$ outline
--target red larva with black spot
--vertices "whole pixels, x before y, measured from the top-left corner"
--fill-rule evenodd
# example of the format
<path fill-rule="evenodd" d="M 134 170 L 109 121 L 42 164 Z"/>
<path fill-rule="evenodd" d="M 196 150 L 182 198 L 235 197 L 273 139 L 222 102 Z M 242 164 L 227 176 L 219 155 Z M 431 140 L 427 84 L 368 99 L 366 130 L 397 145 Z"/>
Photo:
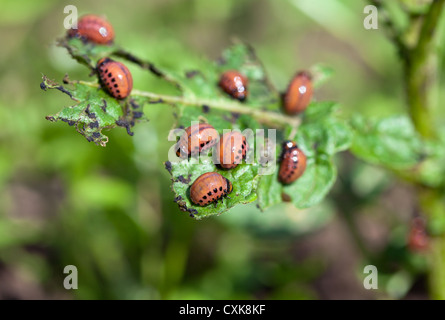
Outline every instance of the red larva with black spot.
<path fill-rule="evenodd" d="M 242 162 L 242 160 L 246 158 L 246 154 L 248 150 L 248 144 L 245 137 L 241 133 L 237 131 L 233 131 L 224 134 L 215 148 L 215 159 L 223 169 L 232 169 Z"/>
<path fill-rule="evenodd" d="M 112 25 L 106 20 L 96 15 L 89 14 L 84 16 L 79 19 L 77 25 L 77 29 L 71 29 L 67 32 L 69 37 L 78 37 L 87 41 L 98 44 L 109 44 L 113 42 L 115 34 Z"/>
<path fill-rule="evenodd" d="M 195 156 L 202 152 L 209 150 L 211 148 L 218 142 L 219 136 L 218 132 L 209 124 L 195 124 L 187 128 L 186 127 L 184 134 L 180 138 L 176 145 L 176 155 L 179 157 L 184 158 L 188 156 Z"/>
<path fill-rule="evenodd" d="M 290 83 L 285 94 L 283 98 L 284 109 L 287 114 L 291 115 L 299 113 L 305 110 L 311 101 L 312 97 L 313 91 L 311 76 L 307 71 L 302 71 L 297 73 Z"/>
<path fill-rule="evenodd" d="M 286 141 L 283 145 L 283 149 L 281 157 L 281 163 L 278 176 L 280 181 L 284 184 L 290 184 L 302 176 L 306 168 L 306 157 L 302 150 L 298 148 L 295 142 L 291 141 Z"/>
<path fill-rule="evenodd" d="M 233 188 L 231 183 L 229 180 L 218 173 L 214 172 L 208 172 L 198 177 L 193 183 L 190 190 L 190 195 L 192 202 L 200 206 L 204 206 L 218 201 L 232 192 Z"/>
<path fill-rule="evenodd" d="M 109 58 L 103 58 L 98 61 L 97 66 L 97 70 L 101 83 L 112 96 L 117 99 L 123 99 L 130 95 L 133 85 L 133 81 L 131 73 L 125 65 L 119 62 L 112 60 Z"/>
<path fill-rule="evenodd" d="M 421 217 L 417 217 L 412 220 L 408 236 L 408 247 L 411 251 L 418 252 L 426 251 L 428 249 L 430 240 L 426 229 L 426 223 Z"/>
<path fill-rule="evenodd" d="M 222 90 L 236 99 L 243 101 L 247 98 L 248 92 L 247 88 L 248 86 L 248 79 L 243 75 L 239 72 L 234 70 L 230 70 L 223 73 L 218 84 Z"/>

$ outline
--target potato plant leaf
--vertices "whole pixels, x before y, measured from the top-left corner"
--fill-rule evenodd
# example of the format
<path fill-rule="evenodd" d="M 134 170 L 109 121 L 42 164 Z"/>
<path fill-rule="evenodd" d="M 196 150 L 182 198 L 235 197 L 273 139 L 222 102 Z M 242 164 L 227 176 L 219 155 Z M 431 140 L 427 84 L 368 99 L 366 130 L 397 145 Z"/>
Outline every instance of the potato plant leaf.
<path fill-rule="evenodd" d="M 258 199 L 258 206 L 262 209 L 281 202 L 283 197 L 289 198 L 297 208 L 306 208 L 320 202 L 332 187 L 336 177 L 336 170 L 331 159 L 335 154 L 348 148 L 350 143 L 350 128 L 333 114 L 339 109 L 337 104 L 330 102 L 313 102 L 300 118 L 303 122 L 299 128 L 289 124 L 276 129 L 277 146 L 275 159 L 278 159 L 281 143 L 294 132 L 295 139 L 301 146 L 308 156 L 307 172 L 298 181 L 288 186 L 284 186 L 278 182 L 278 163 L 275 170 L 266 174 L 261 173 L 261 160 L 254 154 L 250 155 L 254 161 L 249 164 L 243 164 L 232 170 L 223 170 L 210 162 L 198 163 L 196 159 L 180 162 L 167 162 L 166 166 L 171 172 L 176 200 L 182 210 L 190 213 L 197 219 L 224 212 L 237 204 L 247 203 Z M 249 98 L 242 104 L 244 108 L 258 109 L 281 114 L 281 95 L 270 82 L 263 66 L 250 47 L 238 44 L 225 50 L 221 58 L 213 64 L 207 64 L 204 71 L 190 73 L 178 81 L 185 93 L 193 97 L 204 96 L 213 99 L 213 104 L 218 103 L 229 105 L 241 105 L 223 92 L 217 86 L 219 76 L 223 71 L 231 69 L 240 70 L 249 76 Z M 176 127 L 189 127 L 192 121 L 200 121 L 212 124 L 221 135 L 224 129 L 253 130 L 275 128 L 244 114 L 239 114 L 203 106 L 199 109 L 194 106 L 178 105 Z M 235 179 L 233 196 L 214 206 L 201 207 L 193 204 L 190 200 L 189 190 L 192 184 L 201 174 L 213 171 L 219 172 L 231 181 Z M 317 67 L 318 77 L 327 78 L 332 70 Z M 262 147 L 253 140 L 248 138 L 249 146 Z M 325 77 L 322 70 L 328 73 Z"/>
<path fill-rule="evenodd" d="M 285 115 L 282 111 L 282 95 L 271 82 L 263 65 L 251 47 L 242 43 L 237 43 L 225 50 L 217 61 L 202 60 L 198 70 L 160 70 L 152 63 L 137 57 L 114 44 L 107 46 L 93 45 L 76 38 L 63 38 L 57 44 L 66 48 L 71 56 L 94 72 L 97 61 L 104 56 L 118 57 L 145 69 L 178 88 L 178 96 L 169 96 L 137 90 L 137 82 L 130 97 L 122 101 L 115 100 L 103 90 L 98 82 L 71 81 L 66 77 L 63 86 L 44 77 L 40 87 L 45 90 L 56 89 L 68 95 L 75 103 L 71 106 L 65 107 L 59 112 L 46 118 L 51 121 L 61 120 L 76 128 L 87 140 L 105 146 L 108 140 L 102 130 L 122 126 L 132 135 L 131 128 L 143 115 L 141 106 L 146 103 L 166 103 L 173 106 L 176 119 L 174 132 L 180 135 L 180 130 L 198 122 L 211 124 L 221 136 L 225 130 L 240 130 L 247 138 L 250 148 L 246 161 L 234 169 L 224 170 L 213 163 L 211 151 L 208 157 L 181 159 L 175 156 L 173 139 L 169 139 L 172 144 L 165 166 L 171 175 L 173 197 L 179 208 L 197 219 L 220 214 L 239 204 L 245 204 L 258 200 L 258 207 L 263 209 L 286 200 L 292 202 L 297 208 L 306 208 L 320 202 L 329 191 L 336 179 L 336 169 L 332 161 L 335 154 L 348 148 L 350 144 L 351 134 L 349 126 L 337 116 L 338 105 L 331 102 L 313 101 L 304 113 L 296 116 Z M 207 172 L 219 172 L 233 183 L 233 192 L 220 202 L 203 207 L 195 205 L 190 198 L 190 187 L 199 176 Z M 303 176 L 291 185 L 283 186 L 278 181 L 278 159 L 282 142 L 293 138 L 308 157 L 307 168 Z M 221 73 L 227 70 L 238 70 L 249 78 L 247 101 L 239 102 L 222 91 L 218 84 Z M 314 87 L 318 87 L 332 75 L 332 70 L 322 65 L 316 65 L 309 69 L 313 76 Z M 266 150 L 271 155 L 275 155 L 275 159 L 265 161 L 263 155 L 257 151 L 266 147 L 258 140 L 259 136 L 273 142 Z"/>
<path fill-rule="evenodd" d="M 351 123 L 354 133 L 353 142 L 351 146 L 351 152 L 356 156 L 368 162 L 394 169 L 408 169 L 420 163 L 427 156 L 425 146 L 422 141 L 409 118 L 401 115 L 383 119 L 366 119 L 361 116 L 357 116 L 352 119 Z"/>
<path fill-rule="evenodd" d="M 43 80 L 40 86 L 43 90 L 54 89 L 58 90 L 68 95 L 76 104 L 66 107 L 56 114 L 47 116 L 46 119 L 55 122 L 60 120 L 67 123 L 72 126 L 90 142 L 93 142 L 98 145 L 105 146 L 108 141 L 108 137 L 101 132 L 105 129 L 110 129 L 119 126 L 126 128 L 128 134 L 133 135 L 130 128 L 144 115 L 139 110 L 140 106 L 131 100 L 126 101 L 123 105 L 99 88 L 93 88 L 80 82 L 72 82 L 65 78 L 64 80 L 65 84 L 61 85 L 43 76 Z"/>
<path fill-rule="evenodd" d="M 337 171 L 333 163 L 333 156 L 337 153 L 342 151 L 348 149 L 351 142 L 351 132 L 349 126 L 343 121 L 333 115 L 338 106 L 335 103 L 326 102 L 322 103 L 312 103 L 308 108 L 302 124 L 299 128 L 294 139 L 297 144 L 303 151 L 307 157 L 307 166 L 305 172 L 298 180 L 291 184 L 286 186 L 281 184 L 278 179 L 278 169 L 271 175 L 261 177 L 258 190 L 259 208 L 265 209 L 284 200 L 292 202 L 298 208 L 305 208 L 310 207 L 318 203 L 324 198 L 331 188 L 336 179 Z"/>

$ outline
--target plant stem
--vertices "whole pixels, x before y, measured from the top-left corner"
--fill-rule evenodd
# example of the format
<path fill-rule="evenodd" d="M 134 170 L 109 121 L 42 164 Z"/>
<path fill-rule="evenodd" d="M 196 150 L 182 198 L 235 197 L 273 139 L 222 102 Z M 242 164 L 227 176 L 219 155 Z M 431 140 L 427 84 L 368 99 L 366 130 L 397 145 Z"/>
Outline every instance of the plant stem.
<path fill-rule="evenodd" d="M 430 6 L 429 10 L 423 18 L 423 22 L 419 34 L 417 45 L 410 50 L 408 58 L 405 61 L 405 83 L 407 92 L 408 104 L 410 115 L 417 130 L 423 137 L 431 138 L 436 136 L 435 125 L 430 113 L 431 107 L 431 100 L 434 88 L 434 83 L 438 78 L 435 63 L 438 53 L 434 45 L 436 42 L 436 29 L 444 10 L 445 0 L 434 0 Z M 443 233 L 432 238 L 431 245 L 429 276 L 429 284 L 431 297 L 435 299 L 445 299 L 445 236 Z M 437 209 L 442 215 L 445 211 L 445 202 L 443 199 L 443 193 L 439 190 L 426 190 L 420 189 L 419 194 L 421 201 L 421 209 L 431 222 L 437 219 Z M 428 201 L 424 200 L 426 197 Z"/>
<path fill-rule="evenodd" d="M 436 40 L 437 27 L 445 4 L 445 0 L 434 0 L 428 11 L 423 18 L 423 22 L 420 29 L 418 41 L 416 46 L 409 50 L 408 56 L 405 60 L 404 68 L 405 72 L 405 83 L 409 110 L 411 118 L 418 132 L 425 137 L 435 137 L 434 127 L 430 112 L 431 108 L 431 98 L 434 86 L 433 84 L 437 77 L 437 71 L 434 64 L 437 53 L 434 47 Z"/>
<path fill-rule="evenodd" d="M 188 106 L 201 108 L 205 105 L 212 109 L 234 113 L 248 115 L 257 120 L 258 122 L 272 126 L 276 126 L 280 127 L 289 126 L 296 128 L 301 124 L 301 119 L 297 117 L 288 116 L 277 112 L 269 111 L 251 107 L 238 102 L 221 99 L 203 99 L 195 97 L 174 96 L 157 94 L 155 93 L 133 89 L 131 95 L 133 97 L 140 97 L 147 98 L 151 101 L 157 101 L 173 105 L 180 104 Z M 76 81 L 76 83 L 93 87 L 99 87 L 98 83 L 82 81 Z"/>
<path fill-rule="evenodd" d="M 429 268 L 429 285 L 431 298 L 441 300 L 445 300 L 445 237 L 443 227 L 443 223 L 435 223 L 432 228 L 433 235 L 430 241 Z M 442 217 L 445 212 L 445 201 L 443 193 L 439 190 L 429 190 L 425 189 L 420 194 L 420 203 L 423 211 L 430 221 L 443 221 Z"/>
<path fill-rule="evenodd" d="M 420 17 L 421 21 L 417 36 L 417 44 L 409 46 L 403 39 L 403 33 L 397 30 L 389 17 L 385 14 L 385 24 L 390 32 L 390 38 L 399 51 L 400 58 L 403 60 L 404 78 L 408 109 L 412 121 L 419 134 L 425 138 L 436 138 L 436 128 L 431 113 L 431 102 L 438 71 L 435 63 L 439 53 L 434 46 L 437 40 L 437 27 L 444 10 L 445 0 L 433 0 L 426 14 Z M 443 231 L 431 240 L 431 253 L 429 257 L 429 284 L 431 297 L 437 299 L 445 299 L 445 235 Z M 419 181 L 417 186 L 420 205 L 423 213 L 428 217 L 428 221 L 433 222 L 445 212 L 445 203 L 443 190 L 437 189 L 425 189 Z M 380 0 L 369 0 L 372 4 L 376 5 L 379 9 L 383 9 Z"/>

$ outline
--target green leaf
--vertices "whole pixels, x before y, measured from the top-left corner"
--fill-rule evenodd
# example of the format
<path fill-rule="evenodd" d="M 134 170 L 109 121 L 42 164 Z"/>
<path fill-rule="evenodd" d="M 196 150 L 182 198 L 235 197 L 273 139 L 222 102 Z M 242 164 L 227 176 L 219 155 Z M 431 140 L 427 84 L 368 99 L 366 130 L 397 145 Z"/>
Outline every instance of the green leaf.
<path fill-rule="evenodd" d="M 327 66 L 321 64 L 317 64 L 313 66 L 312 66 L 309 71 L 312 76 L 312 81 L 314 88 L 317 88 L 321 86 L 329 80 L 334 74 L 334 70 L 331 68 Z"/>
<path fill-rule="evenodd" d="M 220 214 L 239 204 L 251 203 L 258 198 L 260 209 L 282 202 L 282 196 L 288 199 L 298 208 L 306 208 L 320 202 L 329 191 L 336 178 L 336 169 L 333 164 L 333 155 L 350 147 L 351 130 L 336 114 L 338 106 L 331 102 L 312 102 L 303 115 L 292 117 L 284 115 L 281 109 L 281 94 L 269 80 L 265 68 L 250 46 L 238 43 L 226 49 L 218 60 L 213 62 L 203 59 L 196 70 L 160 70 L 151 63 L 138 58 L 116 45 L 97 45 L 86 43 L 77 38 L 59 40 L 59 45 L 65 47 L 72 57 L 93 71 L 98 60 L 106 56 L 114 56 L 129 61 L 171 83 L 179 90 L 180 96 L 168 96 L 134 89 L 130 97 L 122 101 L 115 100 L 102 90 L 97 82 L 65 81 L 66 86 L 59 85 L 45 77 L 41 85 L 42 89 L 57 89 L 69 95 L 76 102 L 71 106 L 63 108 L 59 113 L 46 117 L 52 121 L 62 120 L 73 126 L 88 140 L 104 146 L 108 139 L 101 131 L 118 126 L 124 127 L 131 136 L 131 128 L 142 115 L 139 106 L 145 103 L 168 103 L 174 106 L 176 119 L 175 128 L 186 128 L 194 122 L 209 123 L 222 135 L 224 130 L 235 129 L 245 133 L 248 128 L 253 135 L 247 137 L 251 149 L 246 162 L 231 170 L 222 170 L 208 159 L 171 159 L 164 164 L 172 176 L 173 196 L 179 207 L 197 219 Z M 253 150 L 261 147 L 253 136 L 259 129 L 276 129 L 277 156 L 280 151 L 281 142 L 290 138 L 295 140 L 308 157 L 306 172 L 299 180 L 288 186 L 281 185 L 277 179 L 278 163 L 270 175 L 266 175 Z M 218 172 L 231 181 L 233 186 L 232 193 L 217 204 L 200 207 L 190 201 L 190 187 L 198 177 L 207 172 Z M 219 77 L 224 71 L 233 69 L 245 74 L 249 80 L 247 101 L 241 102 L 235 100 L 218 87 Z M 313 76 L 314 87 L 318 87 L 332 75 L 332 70 L 325 66 L 317 65 L 309 69 Z"/>
<path fill-rule="evenodd" d="M 66 107 L 56 114 L 47 116 L 46 119 L 54 122 L 60 120 L 67 123 L 72 126 L 90 142 L 92 141 L 98 145 L 105 146 L 108 141 L 108 137 L 102 133 L 102 129 L 109 129 L 118 126 L 126 128 L 128 134 L 132 135 L 131 128 L 135 123 L 136 120 L 142 117 L 142 113 L 136 110 L 140 107 L 130 99 L 121 104 L 102 90 L 77 82 L 71 82 L 65 78 L 64 81 L 71 86 L 63 86 L 52 81 L 44 76 L 40 87 L 45 91 L 49 89 L 55 89 L 67 94 L 70 98 L 76 102 L 74 105 Z"/>
<path fill-rule="evenodd" d="M 348 149 L 351 143 L 352 135 L 350 127 L 343 121 L 333 115 L 339 106 L 331 102 L 325 102 L 323 103 L 312 103 L 306 111 L 303 122 L 295 136 L 294 139 L 299 147 L 305 154 L 307 158 L 307 166 L 303 175 L 295 182 L 287 186 L 283 186 L 278 179 L 278 170 L 272 175 L 266 176 L 262 176 L 259 183 L 258 194 L 259 204 L 260 208 L 265 209 L 273 205 L 281 202 L 282 198 L 290 200 L 297 208 L 308 208 L 320 202 L 325 197 L 332 187 L 336 179 L 337 171 L 333 163 L 333 157 L 337 153 Z"/>
<path fill-rule="evenodd" d="M 167 166 L 173 178 L 173 190 L 176 195 L 176 199 L 181 209 L 190 213 L 197 219 L 224 212 L 237 204 L 250 202 L 258 198 L 258 205 L 262 210 L 282 201 L 282 196 L 288 197 L 297 208 L 307 208 L 320 202 L 329 191 L 336 179 L 336 170 L 331 159 L 335 154 L 348 148 L 351 141 L 351 131 L 344 121 L 337 118 L 335 114 L 339 106 L 332 102 L 313 102 L 307 109 L 302 118 L 303 122 L 296 132 L 295 139 L 308 157 L 306 173 L 297 181 L 289 186 L 282 186 L 278 180 L 278 164 L 271 175 L 260 175 L 258 163 L 240 165 L 234 170 L 224 171 L 210 163 L 198 163 L 193 160 L 188 164 L 167 162 Z M 204 96 L 215 101 L 226 101 L 233 104 L 233 100 L 217 87 L 218 77 L 224 70 L 235 69 L 245 73 L 249 78 L 249 88 L 250 94 L 244 105 L 249 108 L 259 108 L 279 111 L 281 107 L 279 94 L 268 80 L 266 72 L 251 48 L 244 45 L 237 44 L 225 50 L 216 64 L 212 65 L 205 63 L 206 69 L 181 78 L 176 78 L 183 89 L 185 95 L 195 96 Z M 183 105 L 179 105 L 177 113 L 178 117 L 177 126 L 188 127 L 192 122 L 198 120 L 212 124 L 221 135 L 224 129 L 255 129 L 268 128 L 246 115 L 229 114 L 220 110 Z M 215 207 L 211 205 L 203 208 L 191 203 L 188 192 L 191 185 L 198 176 L 209 171 L 219 172 L 233 182 L 233 178 L 241 180 L 240 184 L 234 183 L 234 192 L 240 195 L 224 201 Z M 289 125 L 285 130 L 277 130 L 278 146 L 296 129 Z M 319 68 L 319 74 L 329 74 L 328 69 Z M 235 175 L 240 169 L 243 173 L 242 178 Z M 249 141 L 249 145 L 254 145 L 254 141 Z M 275 154 L 281 152 L 278 147 Z"/>
<path fill-rule="evenodd" d="M 424 141 L 424 145 L 426 152 L 426 157 L 424 161 L 417 167 L 417 179 L 427 186 L 437 188 L 445 186 L 445 130 L 441 129 L 443 130 L 439 130 L 438 139 L 433 141 Z"/>
<path fill-rule="evenodd" d="M 414 128 L 410 120 L 407 116 L 395 116 L 388 118 L 378 120 L 374 119 L 372 120 L 366 119 L 361 116 L 355 116 L 351 122 L 351 126 L 354 132 L 354 136 L 351 150 L 354 155 L 368 162 L 394 169 L 407 169 L 419 164 L 426 154 L 421 140 Z"/>
<path fill-rule="evenodd" d="M 314 156 L 308 157 L 306 170 L 302 176 L 292 184 L 285 186 L 280 183 L 278 179 L 278 169 L 274 174 L 266 176 L 262 176 L 259 183 L 258 191 L 259 207 L 265 209 L 271 206 L 279 203 L 284 199 L 288 199 L 298 208 L 307 208 L 319 203 L 327 194 L 330 190 L 336 179 L 337 171 L 330 158 L 323 154 L 317 154 Z"/>
<path fill-rule="evenodd" d="M 192 158 L 190 159 L 181 161 L 176 163 L 166 162 L 166 167 L 172 175 L 173 179 L 172 189 L 176 194 L 175 200 L 182 211 L 189 212 L 194 218 L 199 219 L 213 215 L 223 213 L 235 205 L 243 203 L 248 203 L 256 200 L 257 174 L 256 166 L 244 164 L 241 164 L 233 170 L 220 170 L 210 161 L 200 162 L 196 159 Z M 192 203 L 190 199 L 190 188 L 192 184 L 198 177 L 207 172 L 218 172 L 232 182 L 233 190 L 229 197 L 224 199 L 216 204 L 203 207 L 197 206 Z"/>

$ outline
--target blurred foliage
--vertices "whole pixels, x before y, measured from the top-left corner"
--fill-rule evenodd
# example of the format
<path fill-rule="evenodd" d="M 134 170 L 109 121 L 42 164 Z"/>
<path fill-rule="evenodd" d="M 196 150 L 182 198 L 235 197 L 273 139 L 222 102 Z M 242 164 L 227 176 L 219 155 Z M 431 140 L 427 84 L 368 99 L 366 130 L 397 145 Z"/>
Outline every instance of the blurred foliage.
<path fill-rule="evenodd" d="M 150 121 L 135 126 L 133 138 L 122 129 L 106 132 L 110 140 L 106 148 L 99 148 L 76 135 L 64 125 L 45 121 L 45 115 L 57 113 L 60 106 L 73 105 L 69 96 L 43 93 L 39 86 L 43 72 L 52 80 L 68 72 L 71 79 L 89 79 L 89 71 L 71 60 L 65 49 L 56 47 L 54 40 L 63 34 L 64 6 L 72 2 L 2 0 L 0 16 L 0 91 L 0 298 L 157 299 L 243 299 L 390 298 L 427 297 L 423 275 L 426 269 L 424 255 L 407 250 L 406 242 L 410 220 L 416 211 L 412 190 L 395 179 L 393 175 L 343 154 L 335 159 L 339 177 L 332 193 L 319 205 L 303 211 L 286 202 L 261 212 L 254 205 L 238 206 L 220 217 L 197 221 L 181 213 L 172 199 L 169 176 L 162 163 L 171 145 L 166 138 L 174 120 L 169 106 L 144 106 L 144 112 Z M 340 0 L 326 2 L 289 0 L 173 0 L 141 1 L 137 0 L 122 9 L 122 1 L 75 1 L 79 12 L 104 14 L 114 25 L 117 43 L 135 54 L 170 70 L 201 69 L 202 57 L 214 61 L 235 36 L 253 46 L 278 90 L 283 91 L 294 72 L 321 62 L 332 67 L 336 77 L 315 92 L 317 101 L 341 101 L 343 118 L 360 111 L 363 116 L 379 118 L 398 115 L 405 109 L 400 64 L 394 49 L 380 30 L 362 29 L 364 2 Z M 167 94 L 175 92 L 171 85 L 129 64 L 137 89 Z M 363 290 L 363 266 L 372 262 L 380 267 L 379 291 Z M 79 290 L 63 290 L 63 268 L 71 263 L 79 269 Z M 427 184 L 442 184 L 430 169 L 422 172 Z M 433 120 L 438 124 L 444 122 L 445 110 L 435 107 Z M 445 99 L 444 82 L 438 89 L 438 102 Z M 439 166 L 442 153 L 438 152 L 430 166 Z M 351 220 L 356 221 L 357 233 L 351 232 Z M 445 65 L 439 64 L 442 75 Z"/>

